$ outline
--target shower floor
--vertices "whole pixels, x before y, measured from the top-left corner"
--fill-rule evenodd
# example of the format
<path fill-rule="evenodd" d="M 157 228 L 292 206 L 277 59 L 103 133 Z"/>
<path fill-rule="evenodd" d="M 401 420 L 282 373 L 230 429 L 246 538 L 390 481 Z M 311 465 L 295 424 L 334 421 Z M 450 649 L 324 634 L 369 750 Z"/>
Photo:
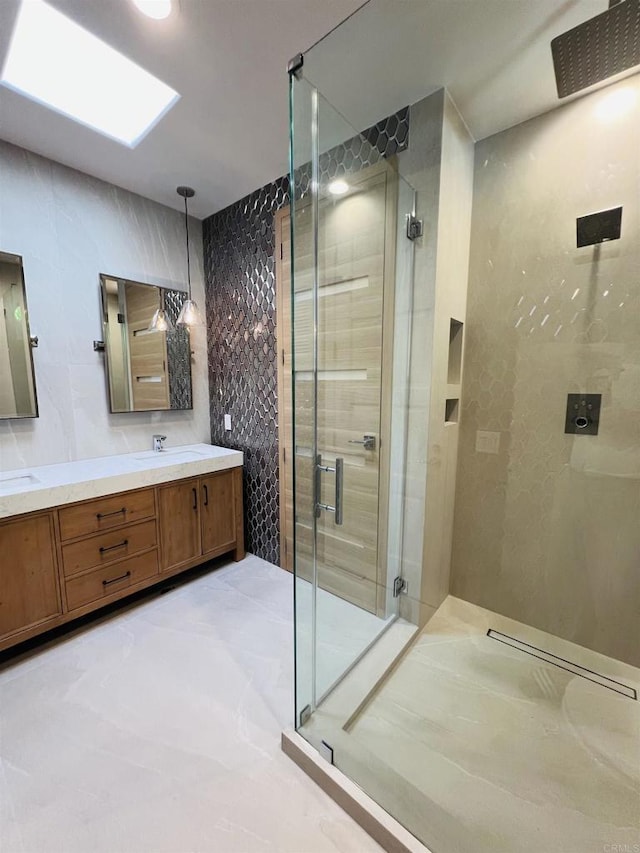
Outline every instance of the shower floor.
<path fill-rule="evenodd" d="M 554 849 L 569 853 L 601 853 L 606 849 L 634 850 L 640 841 L 640 702 L 631 697 L 640 690 L 640 670 L 450 596 L 412 642 L 397 665 L 358 708 L 345 708 L 344 695 L 361 676 L 357 667 L 339 689 L 327 699 L 305 727 L 313 743 L 322 738 L 333 746 L 335 764 L 436 853 L 548 853 Z M 489 628 L 562 658 L 545 660 L 486 635 Z M 567 672 L 564 660 L 579 666 Z"/>

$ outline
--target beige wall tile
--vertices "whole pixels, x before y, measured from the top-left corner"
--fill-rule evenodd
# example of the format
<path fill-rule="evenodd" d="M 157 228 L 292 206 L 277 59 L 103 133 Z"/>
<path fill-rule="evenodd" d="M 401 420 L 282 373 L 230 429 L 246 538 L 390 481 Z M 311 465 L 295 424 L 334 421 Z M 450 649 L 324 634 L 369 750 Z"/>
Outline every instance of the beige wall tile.
<path fill-rule="evenodd" d="M 454 535 L 452 592 L 458 596 L 629 663 L 640 664 L 637 621 L 640 614 L 640 252 L 639 234 L 640 124 L 640 75 L 628 79 L 476 144 L 467 330 Z M 622 204 L 622 239 L 596 247 L 576 248 L 576 217 Z M 564 435 L 566 394 L 579 391 L 603 394 L 599 436 Z M 628 113 L 604 117 L 607 99 L 623 88 L 636 93 Z M 499 432 L 498 453 L 476 451 L 476 431 Z"/>

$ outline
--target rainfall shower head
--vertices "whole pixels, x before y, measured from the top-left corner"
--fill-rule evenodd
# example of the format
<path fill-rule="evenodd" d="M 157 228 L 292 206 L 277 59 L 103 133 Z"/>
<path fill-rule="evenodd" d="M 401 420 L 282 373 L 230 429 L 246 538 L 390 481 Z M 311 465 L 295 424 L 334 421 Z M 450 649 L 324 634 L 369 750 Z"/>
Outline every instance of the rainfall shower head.
<path fill-rule="evenodd" d="M 640 64 L 640 0 L 614 0 L 606 11 L 560 35 L 552 40 L 551 47 L 559 99 L 566 97 Z"/>

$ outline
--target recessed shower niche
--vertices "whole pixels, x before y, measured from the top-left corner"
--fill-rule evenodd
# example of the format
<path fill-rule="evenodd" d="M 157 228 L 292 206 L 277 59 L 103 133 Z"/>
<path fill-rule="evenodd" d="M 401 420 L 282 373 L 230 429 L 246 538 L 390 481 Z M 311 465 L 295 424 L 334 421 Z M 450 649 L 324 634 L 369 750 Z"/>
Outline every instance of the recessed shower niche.
<path fill-rule="evenodd" d="M 459 384 L 461 381 L 462 357 L 463 347 L 463 323 L 451 317 L 450 322 L 449 342 L 448 365 L 448 378 L 447 380 L 449 384 Z"/>
<path fill-rule="evenodd" d="M 445 400 L 445 423 L 458 423 L 459 415 L 459 398 L 451 398 Z"/>

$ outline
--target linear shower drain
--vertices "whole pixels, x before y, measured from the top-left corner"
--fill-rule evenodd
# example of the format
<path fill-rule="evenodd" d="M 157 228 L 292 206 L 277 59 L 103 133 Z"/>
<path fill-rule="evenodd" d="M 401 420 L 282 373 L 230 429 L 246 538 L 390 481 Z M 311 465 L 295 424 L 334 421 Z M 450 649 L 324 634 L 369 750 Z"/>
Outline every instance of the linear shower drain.
<path fill-rule="evenodd" d="M 630 699 L 637 701 L 637 691 L 633 688 L 595 671 L 589 669 L 518 639 L 490 628 L 487 632 L 487 636 L 531 656 L 620 694 Z"/>

